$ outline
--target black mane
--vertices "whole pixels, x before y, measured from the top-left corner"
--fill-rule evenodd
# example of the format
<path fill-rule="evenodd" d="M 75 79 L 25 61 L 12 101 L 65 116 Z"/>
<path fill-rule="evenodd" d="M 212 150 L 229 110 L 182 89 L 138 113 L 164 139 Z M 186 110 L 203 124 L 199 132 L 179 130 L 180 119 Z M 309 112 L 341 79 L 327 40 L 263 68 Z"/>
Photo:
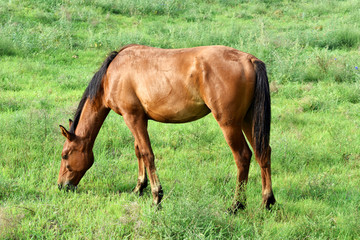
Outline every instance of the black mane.
<path fill-rule="evenodd" d="M 103 63 L 99 70 L 95 74 L 89 83 L 80 101 L 77 109 L 75 114 L 73 123 L 72 123 L 69 131 L 72 133 L 75 133 L 75 130 L 78 124 L 82 110 L 87 99 L 93 100 L 96 96 L 100 89 L 102 80 L 106 72 L 108 67 L 112 61 L 117 55 L 119 51 L 112 51 Z"/>

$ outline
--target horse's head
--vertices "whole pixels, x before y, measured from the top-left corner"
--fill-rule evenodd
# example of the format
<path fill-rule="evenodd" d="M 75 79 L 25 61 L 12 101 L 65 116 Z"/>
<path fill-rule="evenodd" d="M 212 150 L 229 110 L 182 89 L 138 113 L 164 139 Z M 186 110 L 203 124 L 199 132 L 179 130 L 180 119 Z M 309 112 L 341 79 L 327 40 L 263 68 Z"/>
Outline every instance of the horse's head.
<path fill-rule="evenodd" d="M 86 140 L 68 131 L 62 126 L 60 124 L 62 135 L 66 137 L 66 140 L 63 148 L 61 158 L 62 156 L 58 181 L 58 185 L 59 189 L 65 188 L 67 190 L 74 190 L 85 173 L 92 165 L 94 161 L 94 156 L 92 150 L 87 143 Z M 72 123 L 70 120 L 70 125 Z"/>

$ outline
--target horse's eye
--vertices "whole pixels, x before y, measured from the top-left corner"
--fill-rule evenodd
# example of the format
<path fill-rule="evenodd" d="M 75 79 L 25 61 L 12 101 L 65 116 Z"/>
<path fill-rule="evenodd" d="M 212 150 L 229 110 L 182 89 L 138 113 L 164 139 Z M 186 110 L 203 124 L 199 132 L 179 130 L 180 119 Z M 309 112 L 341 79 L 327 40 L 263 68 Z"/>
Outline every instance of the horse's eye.
<path fill-rule="evenodd" d="M 66 154 L 62 156 L 62 159 L 67 160 L 68 159 L 68 155 Z"/>

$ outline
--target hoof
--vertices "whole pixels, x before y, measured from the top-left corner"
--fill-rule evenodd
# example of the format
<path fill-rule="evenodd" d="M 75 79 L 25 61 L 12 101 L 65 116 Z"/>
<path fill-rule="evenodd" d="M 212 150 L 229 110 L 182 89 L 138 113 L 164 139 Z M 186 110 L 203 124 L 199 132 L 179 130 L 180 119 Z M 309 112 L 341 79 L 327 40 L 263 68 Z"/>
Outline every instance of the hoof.
<path fill-rule="evenodd" d="M 144 190 L 147 187 L 148 183 L 147 185 L 147 180 L 142 183 L 139 180 L 136 186 L 132 191 L 133 193 L 138 194 L 139 197 L 143 196 Z"/>
<path fill-rule="evenodd" d="M 153 203 L 152 205 L 153 209 L 154 207 L 156 211 L 158 211 L 162 210 L 162 204 L 160 203 L 157 204 Z"/>
<path fill-rule="evenodd" d="M 143 196 L 144 192 L 143 194 L 143 190 L 141 190 L 136 187 L 132 190 L 132 194 L 133 193 L 139 196 L 139 197 Z"/>
<path fill-rule="evenodd" d="M 233 203 L 231 207 L 227 209 L 227 212 L 232 215 L 234 215 L 240 210 L 244 210 L 246 207 L 246 205 L 237 201 L 238 202 Z"/>
<path fill-rule="evenodd" d="M 263 203 L 265 206 L 267 210 L 271 210 L 272 207 L 276 202 L 275 198 L 273 194 L 271 194 L 267 199 L 263 201 Z"/>
<path fill-rule="evenodd" d="M 164 193 L 161 186 L 160 185 L 160 189 L 156 191 L 154 191 L 152 192 L 154 201 L 154 205 L 160 205 L 161 203 L 161 201 L 163 197 Z"/>

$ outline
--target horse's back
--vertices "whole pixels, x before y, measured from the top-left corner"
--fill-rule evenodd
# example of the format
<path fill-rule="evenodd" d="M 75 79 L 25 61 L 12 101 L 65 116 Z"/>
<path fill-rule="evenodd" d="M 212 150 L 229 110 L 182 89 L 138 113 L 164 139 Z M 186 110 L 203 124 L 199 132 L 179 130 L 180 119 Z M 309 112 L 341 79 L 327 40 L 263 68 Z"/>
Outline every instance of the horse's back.
<path fill-rule="evenodd" d="M 236 108 L 246 111 L 251 102 L 255 80 L 254 68 L 251 62 L 255 57 L 232 48 L 221 46 L 212 46 L 181 49 L 163 49 L 134 45 L 121 50 L 110 66 L 104 84 L 104 95 L 109 107 L 121 114 L 132 112 L 143 111 L 152 119 L 164 122 L 187 122 L 203 117 L 211 111 L 218 112 L 226 103 L 233 112 Z"/>

